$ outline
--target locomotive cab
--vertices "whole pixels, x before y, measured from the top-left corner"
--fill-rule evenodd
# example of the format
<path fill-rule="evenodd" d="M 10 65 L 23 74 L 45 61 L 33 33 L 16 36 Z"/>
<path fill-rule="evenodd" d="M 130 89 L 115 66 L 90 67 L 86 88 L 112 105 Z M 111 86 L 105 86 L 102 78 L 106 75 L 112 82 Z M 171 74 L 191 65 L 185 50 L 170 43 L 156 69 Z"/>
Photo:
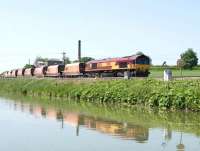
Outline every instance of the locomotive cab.
<path fill-rule="evenodd" d="M 137 57 L 134 61 L 136 70 L 135 69 L 135 74 L 138 76 L 148 76 L 149 74 L 149 70 L 151 61 L 149 57 L 144 55 L 141 55 Z"/>
<path fill-rule="evenodd" d="M 138 56 L 136 59 L 136 60 L 133 61 L 137 63 L 135 64 L 146 65 L 150 65 L 150 58 L 144 55 L 140 55 L 142 56 Z"/>

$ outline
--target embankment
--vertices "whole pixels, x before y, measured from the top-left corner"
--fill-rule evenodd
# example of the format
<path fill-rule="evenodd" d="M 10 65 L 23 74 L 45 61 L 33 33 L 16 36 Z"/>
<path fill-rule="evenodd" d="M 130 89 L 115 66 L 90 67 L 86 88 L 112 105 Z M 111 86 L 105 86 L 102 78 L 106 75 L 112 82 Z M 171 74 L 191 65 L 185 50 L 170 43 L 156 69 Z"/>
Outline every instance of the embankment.
<path fill-rule="evenodd" d="M 3 93 L 21 94 L 31 96 L 37 96 L 47 98 L 56 98 L 67 99 L 86 102 L 91 102 L 97 104 L 105 104 L 120 106 L 124 106 L 129 107 L 137 105 L 141 105 L 149 107 L 157 107 L 161 109 L 171 109 L 173 110 L 178 109 L 187 110 L 200 111 L 200 80 L 185 80 L 166 82 L 155 80 L 150 79 L 140 80 L 112 80 L 80 81 L 76 80 L 72 81 L 68 80 L 48 79 L 0 79 L 0 92 Z"/>

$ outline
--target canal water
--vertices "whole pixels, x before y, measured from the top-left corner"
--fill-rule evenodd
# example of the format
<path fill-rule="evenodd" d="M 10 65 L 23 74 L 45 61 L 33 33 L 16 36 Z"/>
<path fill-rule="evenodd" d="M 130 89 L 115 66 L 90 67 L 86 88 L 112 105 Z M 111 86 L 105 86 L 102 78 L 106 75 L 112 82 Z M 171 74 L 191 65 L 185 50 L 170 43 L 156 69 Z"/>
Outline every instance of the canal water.
<path fill-rule="evenodd" d="M 199 113 L 186 113 L 182 112 L 178 113 L 165 113 L 157 111 L 147 111 L 136 109 L 119 109 L 100 107 L 89 105 L 75 103 L 63 103 L 63 101 L 46 101 L 24 99 L 22 100 L 17 99 L 13 100 L 4 98 L 0 98 L 0 151 L 7 151 L 72 151 L 184 151 L 200 151 L 200 136 Z"/>

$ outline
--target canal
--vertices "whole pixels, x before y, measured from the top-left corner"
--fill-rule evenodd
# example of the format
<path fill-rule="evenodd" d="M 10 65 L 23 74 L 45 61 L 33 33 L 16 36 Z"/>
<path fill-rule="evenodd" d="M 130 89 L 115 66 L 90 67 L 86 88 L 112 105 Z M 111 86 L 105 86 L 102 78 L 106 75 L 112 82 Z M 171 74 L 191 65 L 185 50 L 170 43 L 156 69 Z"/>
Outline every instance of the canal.
<path fill-rule="evenodd" d="M 111 107 L 96 107 L 90 104 L 85 104 L 70 102 L 47 100 L 32 100 L 28 98 L 18 99 L 11 99 L 0 97 L 0 150 L 5 151 L 9 151 L 13 150 L 18 151 L 64 151 L 68 150 L 73 151 L 141 151 L 196 151 L 200 150 L 200 118 L 199 113 L 177 112 L 170 113 L 157 111 L 146 111 L 142 109 L 135 108 L 131 109 L 119 109 Z"/>

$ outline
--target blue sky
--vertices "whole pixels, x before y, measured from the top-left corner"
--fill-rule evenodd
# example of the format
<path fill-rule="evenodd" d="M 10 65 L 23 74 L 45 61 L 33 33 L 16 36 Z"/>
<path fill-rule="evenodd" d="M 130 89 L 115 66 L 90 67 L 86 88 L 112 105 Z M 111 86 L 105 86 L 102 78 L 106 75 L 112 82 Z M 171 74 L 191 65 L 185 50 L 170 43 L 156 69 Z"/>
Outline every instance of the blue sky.
<path fill-rule="evenodd" d="M 90 56 L 96 58 L 117 57 L 129 55 L 133 54 L 138 51 L 142 51 L 151 57 L 154 64 L 162 64 L 163 61 L 167 61 L 167 64 L 175 64 L 181 53 L 188 48 L 193 48 L 197 53 L 200 58 L 200 1 L 194 0 L 122 0 L 5 0 L 0 0 L 0 57 L 1 63 L 0 68 L 0 72 L 8 69 L 19 68 L 28 62 L 30 57 L 32 63 L 36 56 L 55 58 L 61 58 L 61 51 L 66 51 L 68 56 L 73 60 L 77 58 L 77 40 L 82 39 L 82 56 Z"/>

